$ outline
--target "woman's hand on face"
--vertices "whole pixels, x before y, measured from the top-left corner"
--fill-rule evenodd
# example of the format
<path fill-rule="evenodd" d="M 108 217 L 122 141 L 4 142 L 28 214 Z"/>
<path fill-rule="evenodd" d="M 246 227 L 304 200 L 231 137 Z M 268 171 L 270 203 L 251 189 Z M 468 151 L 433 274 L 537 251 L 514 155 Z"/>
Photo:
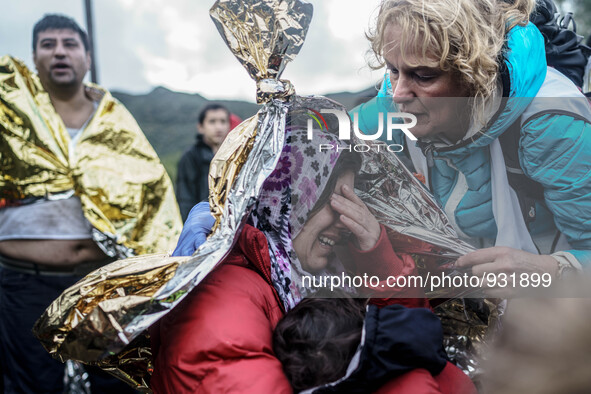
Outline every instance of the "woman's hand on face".
<path fill-rule="evenodd" d="M 459 258 L 455 264 L 455 268 L 471 270 L 473 276 L 490 278 L 488 274 L 505 274 L 505 278 L 513 273 L 517 274 L 517 281 L 514 283 L 519 286 L 521 274 L 550 274 L 554 279 L 558 271 L 558 261 L 549 255 L 537 255 L 520 250 L 507 247 L 492 247 L 475 251 L 467 254 Z M 487 295 L 495 297 L 508 297 L 523 289 L 511 287 L 512 280 L 504 281 L 495 280 L 494 283 L 497 284 L 508 282 L 509 286 L 501 287 L 490 287 L 486 285 L 490 283 L 486 279 L 482 287 L 489 287 L 486 291 Z"/>
<path fill-rule="evenodd" d="M 355 193 L 349 185 L 343 185 L 341 189 L 342 196 L 334 192 L 331 197 L 330 204 L 333 209 L 340 214 L 340 222 L 348 229 L 349 229 L 356 238 L 360 249 L 364 251 L 372 249 L 376 244 L 380 237 L 381 229 L 380 225 L 374 216 L 369 210 L 365 204 Z"/>

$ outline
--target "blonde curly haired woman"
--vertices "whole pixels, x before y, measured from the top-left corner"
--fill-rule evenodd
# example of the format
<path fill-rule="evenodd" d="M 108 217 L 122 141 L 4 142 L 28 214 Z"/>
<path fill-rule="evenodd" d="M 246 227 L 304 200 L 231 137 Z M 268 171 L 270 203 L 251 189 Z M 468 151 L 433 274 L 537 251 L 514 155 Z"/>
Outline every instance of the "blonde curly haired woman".
<path fill-rule="evenodd" d="M 480 275 L 494 272 L 496 288 L 488 289 L 489 295 L 509 295 L 503 285 L 532 286 L 532 279 L 544 277 L 550 281 L 569 270 L 580 270 L 591 263 L 591 112 L 584 97 L 572 82 L 546 64 L 544 40 L 536 26 L 529 22 L 530 13 L 535 12 L 536 0 L 387 0 L 382 3 L 375 28 L 368 35 L 378 68 L 385 66 L 387 70 L 381 89 L 376 98 L 352 111 L 358 119 L 359 128 L 367 134 L 375 134 L 377 112 L 406 112 L 416 116 L 417 124 L 410 130 L 419 141 L 412 141 L 401 133 L 395 134 L 393 142 L 405 145 L 404 152 L 416 171 L 425 177 L 427 185 L 444 208 L 459 235 L 481 249 L 458 259 L 456 266 Z M 515 137 L 514 152 L 501 141 Z M 510 186 L 507 178 L 521 172 Z M 516 157 L 511 167 L 508 158 L 512 152 Z"/>

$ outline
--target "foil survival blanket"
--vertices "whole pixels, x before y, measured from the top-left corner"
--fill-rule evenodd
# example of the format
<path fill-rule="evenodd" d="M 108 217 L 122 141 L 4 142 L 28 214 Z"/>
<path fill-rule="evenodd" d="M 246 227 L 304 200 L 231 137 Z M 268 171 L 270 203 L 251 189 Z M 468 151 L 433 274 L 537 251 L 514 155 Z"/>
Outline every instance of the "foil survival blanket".
<path fill-rule="evenodd" d="M 216 221 L 215 230 L 193 256 L 177 258 L 162 256 L 124 260 L 99 269 L 65 292 L 48 310 L 35 326 L 35 332 L 50 353 L 61 360 L 72 359 L 102 366 L 131 383 L 146 388 L 150 369 L 148 349 L 141 344 L 144 331 L 178 304 L 188 292 L 195 288 L 224 257 L 230 249 L 260 192 L 262 184 L 275 168 L 284 144 L 287 114 L 292 122 L 297 122 L 298 110 L 312 107 L 317 109 L 334 107 L 334 102 L 321 98 L 303 98 L 296 96 L 290 83 L 279 79 L 286 63 L 297 54 L 303 43 L 312 14 L 311 5 L 299 0 L 270 0 L 254 1 L 218 0 L 209 12 L 227 45 L 257 83 L 257 102 L 263 106 L 256 115 L 245 121 L 231 132 L 212 161 L 210 172 L 210 205 Z M 473 249 L 458 239 L 445 215 L 422 185 L 395 156 L 366 156 L 356 187 L 361 197 L 387 228 L 391 239 L 404 247 L 404 251 L 415 254 L 417 262 L 424 270 L 437 269 Z M 461 294 L 439 292 L 431 297 L 456 296 Z M 488 327 L 486 322 L 478 332 L 479 341 Z M 450 312 L 457 312 L 455 304 Z M 461 353 L 466 347 L 455 350 Z M 468 319 L 464 324 L 472 326 Z"/>
<path fill-rule="evenodd" d="M 290 83 L 279 79 L 286 63 L 298 53 L 303 43 L 312 15 L 312 5 L 299 0 L 247 2 L 219 0 L 209 12 L 223 38 L 257 83 L 257 102 L 263 106 L 256 115 L 237 126 L 223 143 L 212 162 L 210 172 L 210 204 L 217 221 L 215 230 L 193 256 L 180 258 L 161 256 L 138 257 L 115 262 L 92 273 L 62 294 L 48 309 L 35 325 L 34 332 L 48 351 L 59 360 L 72 359 L 101 366 L 137 387 L 147 388 L 147 374 L 150 369 L 149 356 L 142 345 L 145 330 L 175 306 L 220 262 L 230 249 L 260 191 L 262 184 L 274 169 L 284 144 L 285 121 L 294 90 Z"/>
<path fill-rule="evenodd" d="M 55 198 L 72 192 L 80 198 L 84 214 L 93 227 L 93 238 L 110 257 L 124 258 L 134 254 L 163 252 L 174 247 L 182 226 L 171 182 L 158 157 L 132 116 L 116 99 L 96 85 L 86 86 L 86 95 L 99 103 L 96 112 L 80 135 L 74 150 L 64 124 L 53 108 L 48 94 L 43 88 L 37 76 L 29 71 L 23 63 L 8 56 L 2 56 L 0 61 L 0 200 L 3 205 L 17 205 L 41 198 Z"/>

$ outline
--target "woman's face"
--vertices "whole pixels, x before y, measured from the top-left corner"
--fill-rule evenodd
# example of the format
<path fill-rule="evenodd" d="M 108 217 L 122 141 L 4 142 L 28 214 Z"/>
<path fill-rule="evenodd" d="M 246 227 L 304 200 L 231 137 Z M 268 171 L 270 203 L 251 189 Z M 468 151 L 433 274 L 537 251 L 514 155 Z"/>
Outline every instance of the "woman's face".
<path fill-rule="evenodd" d="M 293 241 L 293 247 L 303 268 L 310 272 L 319 271 L 327 266 L 329 258 L 333 253 L 334 246 L 343 240 L 344 234 L 349 232 L 347 228 L 340 220 L 338 213 L 332 209 L 328 202 L 313 216 L 308 219 L 297 236 Z M 343 185 L 347 185 L 353 190 L 355 176 L 353 171 L 345 171 L 337 180 L 335 188 L 338 194 Z"/>
<path fill-rule="evenodd" d="M 418 58 L 413 54 L 402 54 L 400 46 L 395 44 L 401 39 L 402 31 L 397 26 L 390 24 L 384 31 L 385 52 L 383 56 L 389 71 L 393 90 L 393 100 L 398 105 L 400 112 L 413 113 L 417 118 L 417 125 L 409 130 L 418 138 L 431 137 L 441 133 L 451 140 L 456 141 L 462 138 L 467 131 L 470 117 L 470 110 L 467 104 L 468 89 L 460 83 L 459 78 L 455 77 L 451 71 L 443 71 L 439 68 L 437 60 L 428 58 L 424 59 Z"/>

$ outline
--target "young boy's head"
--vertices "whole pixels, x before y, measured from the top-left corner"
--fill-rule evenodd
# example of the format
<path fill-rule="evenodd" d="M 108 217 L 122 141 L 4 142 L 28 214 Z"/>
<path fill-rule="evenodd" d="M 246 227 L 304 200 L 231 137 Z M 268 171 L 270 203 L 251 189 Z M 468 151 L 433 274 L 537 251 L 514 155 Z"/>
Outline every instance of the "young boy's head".
<path fill-rule="evenodd" d="M 314 387 L 334 381 L 344 376 L 348 366 L 361 340 L 362 331 L 365 315 L 365 300 L 346 298 L 310 298 L 302 301 L 295 308 L 288 312 L 278 324 L 273 335 L 273 347 L 277 358 L 281 361 L 285 373 L 295 391 L 299 391 Z"/>

